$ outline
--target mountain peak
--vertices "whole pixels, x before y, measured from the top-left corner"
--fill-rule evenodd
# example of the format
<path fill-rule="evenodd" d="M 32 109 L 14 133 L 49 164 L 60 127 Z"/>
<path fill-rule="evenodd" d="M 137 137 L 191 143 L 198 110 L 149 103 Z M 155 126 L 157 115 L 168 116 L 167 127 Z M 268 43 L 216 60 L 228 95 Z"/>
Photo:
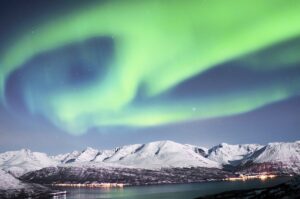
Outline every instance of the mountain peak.
<path fill-rule="evenodd" d="M 129 167 L 153 169 L 167 167 L 210 167 L 219 168 L 223 165 L 228 165 L 236 166 L 244 164 L 248 162 L 258 163 L 271 162 L 281 162 L 287 165 L 295 165 L 300 167 L 300 153 L 300 141 L 286 143 L 282 142 L 276 142 L 270 143 L 264 146 L 256 144 L 241 144 L 231 145 L 226 143 L 222 143 L 209 149 L 204 148 L 187 144 L 182 144 L 168 140 L 162 140 L 141 144 L 135 144 L 118 147 L 112 150 L 99 150 L 89 147 L 81 151 L 73 151 L 73 152 L 50 157 L 43 153 L 36 152 L 32 152 L 28 149 L 22 149 L 18 151 L 11 151 L 0 154 L 0 168 L 13 173 L 17 176 L 29 171 L 40 169 L 44 167 L 60 165 L 61 166 L 72 164 L 78 166 L 87 165 L 125 167 Z"/>
<path fill-rule="evenodd" d="M 19 151 L 26 153 L 31 153 L 31 150 L 26 148 L 24 148 Z"/>
<path fill-rule="evenodd" d="M 81 152 L 94 151 L 98 151 L 98 150 L 91 147 L 87 147 Z"/>
<path fill-rule="evenodd" d="M 223 142 L 218 145 L 220 147 L 225 147 L 229 145 L 228 143 Z"/>
<path fill-rule="evenodd" d="M 208 156 L 207 154 L 208 159 L 218 162 L 224 165 L 229 164 L 238 164 L 246 157 L 252 154 L 261 147 L 260 145 L 250 144 L 245 144 L 231 145 L 226 143 L 222 143 L 216 146 L 215 146 L 208 150 Z"/>

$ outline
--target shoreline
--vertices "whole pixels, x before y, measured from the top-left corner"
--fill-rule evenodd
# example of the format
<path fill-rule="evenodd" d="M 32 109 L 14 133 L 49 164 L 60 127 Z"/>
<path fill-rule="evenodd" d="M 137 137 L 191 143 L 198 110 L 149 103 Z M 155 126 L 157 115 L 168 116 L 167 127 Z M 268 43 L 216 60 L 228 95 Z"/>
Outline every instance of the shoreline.
<path fill-rule="evenodd" d="M 180 183 L 181 182 L 175 183 L 177 182 L 169 183 L 160 183 L 142 184 L 136 185 L 132 184 L 114 183 L 54 183 L 49 186 L 56 187 L 79 188 L 120 188 L 131 187 L 152 186 L 171 185 L 190 184 L 205 183 L 214 182 L 218 182 L 229 181 L 227 182 L 234 181 L 244 181 L 255 180 L 259 180 L 263 181 L 268 180 L 275 178 L 286 177 L 290 177 L 292 178 L 294 176 L 286 175 L 263 174 L 261 175 L 247 175 L 240 177 L 230 177 L 222 179 L 210 179 L 196 182 Z"/>

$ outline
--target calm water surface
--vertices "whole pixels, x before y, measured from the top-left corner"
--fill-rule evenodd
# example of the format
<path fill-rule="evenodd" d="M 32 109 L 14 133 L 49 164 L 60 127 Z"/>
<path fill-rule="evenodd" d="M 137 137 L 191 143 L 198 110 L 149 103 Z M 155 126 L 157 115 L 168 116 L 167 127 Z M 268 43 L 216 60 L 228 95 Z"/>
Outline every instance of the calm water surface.
<path fill-rule="evenodd" d="M 132 187 L 127 187 L 120 189 L 115 188 L 111 189 L 99 189 L 77 188 L 70 188 L 66 189 L 68 192 L 67 196 L 58 198 L 61 199 L 108 199 L 112 198 L 133 199 L 153 199 L 157 198 L 162 199 L 190 199 L 201 196 L 218 193 L 223 191 L 245 189 L 256 188 L 260 188 L 277 185 L 290 179 L 289 177 L 277 177 L 279 178 L 270 179 L 262 181 L 258 179 L 244 181 L 239 181 L 231 182 L 227 181 L 217 182 L 210 182 L 190 184 L 163 185 L 144 186 Z"/>

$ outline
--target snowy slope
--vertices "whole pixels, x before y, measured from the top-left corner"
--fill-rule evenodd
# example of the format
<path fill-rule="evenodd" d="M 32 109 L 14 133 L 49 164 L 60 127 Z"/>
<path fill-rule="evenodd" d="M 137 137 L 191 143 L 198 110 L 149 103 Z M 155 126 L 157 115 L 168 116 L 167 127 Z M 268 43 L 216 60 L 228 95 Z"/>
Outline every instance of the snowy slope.
<path fill-rule="evenodd" d="M 157 141 L 144 144 L 136 144 L 119 147 L 112 150 L 98 150 L 89 147 L 82 151 L 76 151 L 69 153 L 50 157 L 43 153 L 33 152 L 27 149 L 23 149 L 19 151 L 11 151 L 0 154 L 0 169 L 11 172 L 15 176 L 19 176 L 29 171 L 37 170 L 45 167 L 58 166 L 107 167 L 118 167 L 141 168 L 153 169 L 169 167 L 199 167 L 220 168 L 224 165 L 229 164 L 235 166 L 242 165 L 248 163 L 257 163 L 280 162 L 291 167 L 300 168 L 300 141 L 289 143 L 271 143 L 265 146 L 253 144 L 232 145 L 223 143 L 208 149 L 201 147 L 185 144 L 181 144 L 170 141 Z"/>
<path fill-rule="evenodd" d="M 109 157 L 113 156 L 114 153 L 115 155 L 116 150 L 101 150 L 103 151 L 99 151 L 97 155 L 96 155 L 92 161 L 93 162 L 102 162 L 109 158 Z"/>
<path fill-rule="evenodd" d="M 78 151 L 73 151 L 73 152 L 65 154 L 66 155 L 58 155 L 65 158 L 61 159 L 62 164 L 63 163 L 73 162 L 77 159 L 76 158 L 82 153 Z M 58 158 L 57 156 L 56 158 Z"/>
<path fill-rule="evenodd" d="M 15 189 L 20 189 L 24 187 L 24 184 L 19 180 L 12 176 L 12 175 L 1 169 L 0 170 L 0 190 Z"/>
<path fill-rule="evenodd" d="M 190 145 L 185 145 L 177 143 L 170 141 L 159 141 L 146 144 L 136 144 L 118 147 L 113 150 L 102 150 L 102 151 L 90 148 L 89 147 L 81 152 L 76 151 L 69 154 L 61 155 L 53 158 L 59 160 L 66 166 L 75 165 L 81 165 L 85 166 L 90 165 L 94 166 L 98 164 L 99 165 L 104 167 L 108 165 L 111 166 L 146 168 L 178 167 L 188 167 L 192 166 L 209 167 L 221 167 L 218 163 L 211 161 L 203 156 L 207 153 L 207 149 Z"/>
<path fill-rule="evenodd" d="M 113 154 L 113 150 L 107 150 L 101 151 L 96 149 L 90 148 L 92 147 L 87 147 L 86 149 L 80 152 L 78 151 L 74 151 L 70 153 L 64 154 L 60 154 L 56 156 L 52 156 L 52 158 L 60 162 L 61 163 L 66 164 L 75 162 L 79 163 L 80 162 L 90 162 L 94 161 L 98 162 L 102 162 L 103 160 L 104 159 Z"/>
<path fill-rule="evenodd" d="M 143 145 L 144 144 L 134 144 L 132 145 L 128 145 L 120 147 L 115 148 L 114 152 L 113 153 L 111 156 L 103 160 L 106 162 L 117 162 L 121 160 L 125 157 L 131 154 L 133 154 L 139 150 Z"/>
<path fill-rule="evenodd" d="M 60 154 L 53 156 L 49 156 L 50 158 L 56 161 L 61 163 L 62 162 L 71 154 L 69 153 L 65 153 L 67 154 Z"/>
<path fill-rule="evenodd" d="M 256 151 L 263 147 L 261 145 L 253 144 L 229 145 L 231 144 L 222 143 L 209 149 L 208 153 L 207 158 L 213 161 L 215 161 L 223 165 L 231 164 L 234 165 L 238 165 L 241 161 L 250 156 Z"/>
<path fill-rule="evenodd" d="M 204 157 L 200 154 L 196 152 L 194 147 L 177 143 L 170 141 L 159 141 L 146 144 L 135 145 L 131 145 L 122 147 L 111 157 L 105 160 L 105 162 L 113 163 L 117 163 L 121 165 L 132 166 L 142 168 L 147 168 L 151 169 L 165 167 L 189 167 L 193 166 L 204 167 L 220 167 L 219 164 Z"/>
<path fill-rule="evenodd" d="M 0 154 L 0 166 L 3 170 L 11 172 L 14 176 L 19 176 L 29 171 L 31 171 L 39 169 L 50 166 L 54 166 L 57 165 L 57 162 L 46 155 L 47 154 L 36 152 L 31 152 L 31 151 L 27 149 L 23 149 L 19 151 L 11 151 Z"/>
<path fill-rule="evenodd" d="M 279 162 L 283 163 L 288 166 L 295 166 L 300 167 L 300 141 L 295 141 L 297 142 L 284 143 L 282 142 L 270 143 L 265 146 L 256 152 L 251 156 L 247 158 L 243 161 L 244 163 L 248 162 L 261 163 L 269 162 L 274 163 Z"/>
<path fill-rule="evenodd" d="M 60 192 L 57 190 L 52 190 L 51 188 L 47 187 L 37 184 L 33 184 L 21 181 L 9 173 L 1 169 L 0 170 L 0 198 L 52 198 L 53 195 L 52 194 L 56 192 Z"/>
<path fill-rule="evenodd" d="M 79 152 L 75 151 L 68 156 L 67 159 L 64 160 L 65 164 L 67 162 L 85 162 L 92 161 L 98 153 L 99 151 L 90 147 L 87 147 L 86 149 L 81 152 Z"/>
<path fill-rule="evenodd" d="M 188 147 L 191 148 L 194 152 L 199 154 L 203 156 L 204 157 L 206 157 L 208 153 L 209 149 L 208 149 L 204 147 L 194 146 L 196 145 L 184 144 Z"/>

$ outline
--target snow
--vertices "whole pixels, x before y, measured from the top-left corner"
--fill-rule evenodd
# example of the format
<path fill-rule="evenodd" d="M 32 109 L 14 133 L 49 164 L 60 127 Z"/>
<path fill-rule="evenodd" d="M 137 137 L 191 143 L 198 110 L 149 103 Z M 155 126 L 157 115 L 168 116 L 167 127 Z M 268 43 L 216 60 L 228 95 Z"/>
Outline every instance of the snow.
<path fill-rule="evenodd" d="M 295 141 L 297 142 L 291 142 L 285 143 L 281 142 L 271 143 L 268 144 L 252 156 L 245 160 L 245 162 L 248 161 L 252 161 L 256 163 L 273 162 L 273 163 L 280 162 L 281 162 L 288 166 L 295 166 L 300 167 L 300 141 Z"/>
<path fill-rule="evenodd" d="M 48 156 L 44 153 L 32 152 L 26 148 L 19 151 L 11 151 L 0 154 L 0 169 L 7 171 L 17 177 L 27 172 L 32 171 L 51 166 L 63 166 L 67 167 L 71 166 L 94 167 L 119 167 L 138 168 L 155 169 L 173 167 L 197 167 L 220 168 L 224 165 L 230 164 L 235 166 L 249 162 L 259 163 L 270 162 L 280 162 L 295 168 L 300 168 L 300 141 L 288 143 L 270 143 L 265 146 L 254 144 L 248 144 L 232 145 L 224 143 L 220 144 L 209 149 L 192 145 L 178 143 L 166 140 L 167 141 L 159 141 L 142 144 L 136 144 L 119 147 L 112 150 L 99 150 L 88 147 L 82 151 L 74 151 L 70 153 L 53 156 Z"/>
<path fill-rule="evenodd" d="M 98 153 L 99 151 L 90 147 L 88 147 L 84 150 L 77 156 L 76 161 L 82 162 L 89 161 L 93 160 Z"/>
<path fill-rule="evenodd" d="M 132 145 L 123 147 L 118 150 L 115 155 L 105 161 L 105 162 L 116 163 L 123 165 L 130 166 L 134 166 L 140 168 L 144 168 L 153 169 L 165 167 L 190 167 L 194 166 L 203 167 L 213 167 L 218 168 L 221 166 L 216 162 L 212 161 L 204 157 L 200 154 L 196 153 L 193 147 L 177 143 L 170 141 L 159 141 L 141 145 Z"/>
<path fill-rule="evenodd" d="M 207 158 L 213 161 L 215 161 L 223 165 L 229 164 L 233 164 L 235 165 L 239 164 L 242 160 L 253 154 L 256 151 L 263 147 L 262 146 L 257 144 L 249 144 L 231 145 L 226 143 L 222 143 L 218 145 L 209 149 L 208 153 Z"/>
<path fill-rule="evenodd" d="M 65 157 L 60 161 L 63 163 L 73 162 L 80 154 L 80 152 L 78 151 L 73 151 L 73 152 L 65 154 L 66 155 L 60 155 L 58 156 Z"/>
<path fill-rule="evenodd" d="M 61 154 L 53 156 L 50 156 L 50 158 L 58 162 L 63 162 L 70 154 L 71 153 L 67 153 L 65 154 Z"/>
<path fill-rule="evenodd" d="M 24 187 L 23 183 L 14 177 L 12 175 L 1 169 L 0 170 L 0 190 L 15 189 L 20 189 Z"/>
<path fill-rule="evenodd" d="M 11 151 L 0 154 L 0 166 L 3 170 L 11 172 L 13 175 L 17 176 L 17 177 L 22 175 L 27 172 L 40 169 L 45 167 L 58 165 L 57 164 L 57 162 L 46 155 L 46 154 L 38 152 L 31 152 L 31 151 L 27 149 L 23 149 L 19 151 Z"/>
<path fill-rule="evenodd" d="M 64 154 L 60 154 L 56 156 L 51 157 L 61 163 L 66 164 L 76 162 L 78 163 L 83 162 L 101 162 L 105 160 L 107 158 L 112 156 L 115 152 L 114 150 L 103 150 L 103 151 L 91 148 L 92 147 L 87 147 L 86 149 L 80 152 L 78 151 L 74 151 L 70 153 Z"/>
<path fill-rule="evenodd" d="M 92 147 L 87 147 L 86 149 L 80 152 L 78 151 L 74 151 L 70 153 L 64 154 L 60 154 L 56 156 L 53 156 L 54 159 L 59 161 L 60 163 L 64 163 L 81 162 L 85 162 L 94 160 L 95 158 L 95 157 L 101 152 L 96 149 L 90 148 Z"/>
<path fill-rule="evenodd" d="M 214 167 L 218 168 L 221 166 L 216 162 L 214 162 L 204 157 L 207 149 L 190 145 L 185 145 L 169 141 L 158 141 L 145 144 L 135 144 L 118 147 L 113 150 L 97 150 L 89 147 L 81 152 L 76 151 L 66 155 L 60 155 L 54 158 L 58 160 L 63 157 L 66 157 L 61 162 L 61 166 L 67 166 L 74 165 L 78 166 L 83 165 L 98 165 L 104 167 L 119 167 L 142 168 L 155 169 L 165 167 L 190 167 L 194 166 L 205 167 Z"/>
<path fill-rule="evenodd" d="M 104 151 L 99 151 L 99 152 L 92 161 L 95 162 L 102 162 L 112 156 L 115 152 L 115 150 L 102 150 Z"/>
<path fill-rule="evenodd" d="M 197 153 L 200 154 L 205 157 L 206 155 L 207 157 L 208 151 L 210 149 L 208 149 L 204 147 L 194 146 L 196 145 L 184 144 L 188 147 L 189 147 Z"/>
<path fill-rule="evenodd" d="M 135 151 L 137 151 L 141 146 L 142 148 L 142 144 L 132 144 L 134 145 L 129 145 L 121 147 L 119 147 L 114 150 L 114 154 L 110 157 L 103 161 L 108 162 L 117 162 L 129 155 L 135 153 Z"/>

